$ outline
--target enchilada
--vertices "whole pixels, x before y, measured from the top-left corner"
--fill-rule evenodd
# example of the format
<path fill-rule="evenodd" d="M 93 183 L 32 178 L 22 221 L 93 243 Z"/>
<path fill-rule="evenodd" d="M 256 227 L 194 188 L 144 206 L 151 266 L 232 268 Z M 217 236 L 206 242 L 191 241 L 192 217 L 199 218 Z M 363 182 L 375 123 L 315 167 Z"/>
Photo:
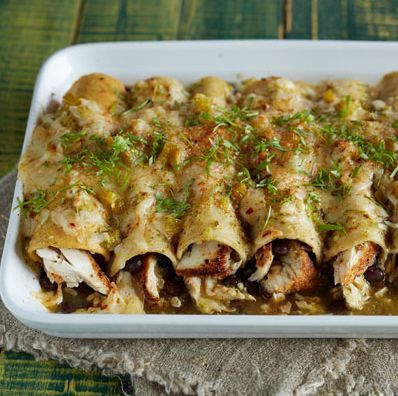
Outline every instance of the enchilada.
<path fill-rule="evenodd" d="M 64 96 L 64 100 L 42 116 L 34 132 L 32 141 L 19 166 L 19 176 L 24 185 L 24 197 L 20 199 L 27 261 L 40 273 L 48 307 L 54 311 L 71 312 L 166 313 L 170 312 L 311 313 L 333 312 L 337 303 L 346 313 L 367 312 L 376 296 L 395 294 L 398 203 L 396 196 L 397 157 L 396 152 L 396 93 L 398 84 L 395 73 L 385 77 L 376 88 L 352 80 L 328 81 L 316 85 L 275 77 L 250 80 L 235 86 L 215 77 L 206 77 L 188 87 L 169 77 L 153 77 L 128 87 L 111 77 L 99 73 L 80 78 Z"/>

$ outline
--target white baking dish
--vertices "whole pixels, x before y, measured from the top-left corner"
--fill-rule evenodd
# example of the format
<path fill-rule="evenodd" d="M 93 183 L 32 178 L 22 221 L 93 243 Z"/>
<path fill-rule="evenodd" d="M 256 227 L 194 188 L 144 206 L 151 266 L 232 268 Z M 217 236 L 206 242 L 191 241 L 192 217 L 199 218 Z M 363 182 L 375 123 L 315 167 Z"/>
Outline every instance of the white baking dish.
<path fill-rule="evenodd" d="M 36 81 L 23 148 L 25 151 L 38 116 L 52 98 L 60 100 L 72 82 L 82 75 L 93 72 L 101 72 L 113 75 L 127 84 L 154 75 L 169 75 L 187 83 L 210 74 L 233 80 L 256 76 L 280 75 L 288 78 L 315 81 L 348 77 L 375 83 L 383 73 L 398 69 L 398 43 L 312 41 L 273 41 L 251 40 L 245 41 L 148 42 L 130 42 L 87 44 L 66 48 L 51 56 L 42 67 Z M 221 315 L 214 316 L 196 315 L 68 315 L 48 313 L 32 295 L 39 289 L 38 281 L 23 260 L 19 238 L 20 223 L 19 214 L 12 210 L 2 259 L 0 286 L 2 299 L 11 313 L 26 325 L 56 336 L 105 338 L 116 337 L 143 338 L 158 337 L 325 337 L 398 337 L 398 316 L 263 316 Z M 21 185 L 18 181 L 14 196 L 14 207 L 22 191 Z"/>

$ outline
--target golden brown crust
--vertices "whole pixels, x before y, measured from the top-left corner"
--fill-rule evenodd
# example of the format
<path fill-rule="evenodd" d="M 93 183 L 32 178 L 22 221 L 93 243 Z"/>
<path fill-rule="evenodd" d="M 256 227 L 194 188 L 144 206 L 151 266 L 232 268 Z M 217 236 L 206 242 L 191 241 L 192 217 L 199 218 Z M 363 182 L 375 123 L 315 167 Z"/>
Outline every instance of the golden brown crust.
<path fill-rule="evenodd" d="M 297 292 L 314 288 L 320 284 L 319 273 L 309 255 L 307 250 L 299 243 L 295 241 L 287 241 L 288 251 L 286 255 L 280 256 L 276 259 L 269 272 L 266 280 L 262 282 L 262 284 L 266 291 L 272 293 L 280 293 L 287 294 Z"/>
<path fill-rule="evenodd" d="M 259 249 L 256 251 L 255 256 L 256 266 L 259 267 L 267 266 L 272 259 L 273 259 L 272 248 L 272 242 L 268 244 L 263 246 Z"/>
<path fill-rule="evenodd" d="M 347 285 L 354 282 L 355 278 L 363 274 L 369 266 L 373 265 L 380 251 L 380 247 L 374 243 L 370 242 L 366 242 L 356 246 L 354 248 L 356 252 L 354 265 L 352 266 L 345 272 L 343 278 L 339 280 L 342 285 Z M 339 264 L 347 266 L 348 263 L 344 262 L 344 257 L 345 251 L 336 256 L 334 261 L 335 265 L 339 265 Z"/>
<path fill-rule="evenodd" d="M 217 277 L 222 278 L 230 274 L 231 270 L 231 266 L 229 260 L 231 249 L 224 245 L 220 245 L 217 251 L 216 257 L 213 259 L 206 259 L 203 265 L 196 268 L 186 268 L 182 269 L 177 266 L 176 273 L 181 276 L 186 276 L 191 277 L 196 276 L 200 277 L 209 276 L 213 276 Z"/>
<path fill-rule="evenodd" d="M 108 111 L 120 100 L 120 96 L 125 94 L 125 87 L 120 81 L 110 76 L 100 73 L 94 73 L 92 74 L 86 75 L 77 80 L 67 92 L 64 98 L 65 102 L 73 102 L 81 98 L 87 99 L 97 103 L 103 110 Z"/>
<path fill-rule="evenodd" d="M 398 72 L 393 72 L 385 75 L 383 77 L 379 83 L 376 89 L 378 95 L 381 99 L 387 101 L 390 97 L 394 97 L 398 96 Z"/>

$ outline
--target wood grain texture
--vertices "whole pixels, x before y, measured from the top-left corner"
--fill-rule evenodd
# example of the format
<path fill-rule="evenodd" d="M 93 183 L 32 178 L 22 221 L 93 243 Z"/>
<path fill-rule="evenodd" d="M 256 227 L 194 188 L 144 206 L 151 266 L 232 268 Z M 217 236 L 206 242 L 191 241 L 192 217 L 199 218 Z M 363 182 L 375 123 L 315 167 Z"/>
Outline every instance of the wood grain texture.
<path fill-rule="evenodd" d="M 274 1 L 254 0 L 249 1 L 243 0 L 218 1 L 206 0 L 188 0 L 183 2 L 178 37 L 180 39 L 233 39 L 240 38 L 244 39 L 255 38 L 282 38 L 283 34 L 283 1 L 278 0 Z"/>
<path fill-rule="evenodd" d="M 19 153 L 24 133 L 31 97 L 32 90 L 38 69 L 43 60 L 56 50 L 69 44 L 76 27 L 74 23 L 80 4 L 78 0 L 63 1 L 59 0 L 49 0 L 33 1 L 29 0 L 13 1 L 2 1 L 0 3 L 0 38 L 0 129 L 1 142 L 0 149 L 0 174 L 4 174 L 14 166 Z"/>
<path fill-rule="evenodd" d="M 398 40 L 398 0 L 392 0 L 388 1 L 370 0 L 286 0 L 286 20 L 292 22 L 286 26 L 286 38 L 338 39 L 351 40 Z"/>
<path fill-rule="evenodd" d="M 0 0 L 0 139 L 0 175 L 6 173 L 15 163 L 19 155 L 35 78 L 40 65 L 45 58 L 58 49 L 73 43 L 84 42 L 126 40 L 210 39 L 259 38 L 292 38 L 382 40 L 398 40 L 398 0 L 192 0 Z M 102 377 L 98 372 L 84 372 L 51 362 L 37 362 L 24 353 L 3 352 L 0 356 L 0 394 L 31 395 L 113 395 L 120 394 L 119 380 Z"/>
<path fill-rule="evenodd" d="M 61 365 L 51 361 L 37 362 L 29 355 L 24 353 L 8 352 L 0 354 L 0 395 L 51 395 L 80 396 L 121 395 L 119 379 L 114 378 L 102 377 L 98 371 L 87 372 L 72 368 L 66 365 Z"/>
<path fill-rule="evenodd" d="M 182 3 L 180 0 L 169 0 L 165 1 L 151 0 L 119 0 L 115 1 L 103 0 L 88 0 L 85 6 L 84 12 L 77 40 L 79 42 L 108 41 L 143 40 L 165 40 L 176 39 L 178 30 L 180 11 Z"/>

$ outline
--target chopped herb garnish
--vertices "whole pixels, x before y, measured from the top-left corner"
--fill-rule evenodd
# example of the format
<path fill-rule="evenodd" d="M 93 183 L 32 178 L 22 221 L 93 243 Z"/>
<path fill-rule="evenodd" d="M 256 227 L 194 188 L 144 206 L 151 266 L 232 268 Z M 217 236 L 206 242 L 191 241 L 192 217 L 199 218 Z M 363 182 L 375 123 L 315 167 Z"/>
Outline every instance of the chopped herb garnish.
<path fill-rule="evenodd" d="M 393 179 L 394 179 L 396 175 L 398 172 L 398 167 L 397 165 L 390 175 L 390 178 Z"/>
<path fill-rule="evenodd" d="M 299 149 L 302 153 L 302 151 L 306 151 L 307 145 L 306 140 L 305 140 L 308 135 L 308 132 L 307 132 L 300 127 L 296 127 L 291 129 L 293 133 L 294 133 L 299 137 L 300 143 Z"/>
<path fill-rule="evenodd" d="M 214 142 L 212 139 L 209 139 L 211 146 L 207 153 L 201 157 L 200 158 L 205 161 L 206 165 L 206 172 L 209 173 L 211 165 L 215 160 L 217 155 L 218 150 L 220 146 L 220 139 L 216 139 Z"/>
<path fill-rule="evenodd" d="M 112 157 L 116 160 L 119 158 L 120 154 L 130 149 L 132 142 L 129 138 L 120 135 L 116 135 L 112 140 L 111 149 L 111 153 Z"/>
<path fill-rule="evenodd" d="M 127 110 L 122 114 L 125 114 L 134 113 L 140 110 L 141 110 L 152 103 L 152 100 L 149 98 L 147 99 L 137 106 Z"/>
<path fill-rule="evenodd" d="M 125 179 L 126 175 L 122 174 L 121 168 L 127 168 L 122 159 L 122 153 L 128 152 L 133 157 L 132 162 L 138 165 L 149 160 L 143 149 L 148 146 L 148 142 L 143 138 L 139 136 L 135 136 L 121 129 L 118 133 L 111 137 L 106 138 L 96 135 L 90 135 L 89 140 L 96 144 L 88 150 L 86 145 L 78 152 L 67 155 L 59 162 L 63 165 L 65 174 L 70 172 L 75 164 L 81 164 L 86 170 L 92 168 L 94 174 L 100 178 L 100 182 L 103 186 L 107 178 L 111 178 L 119 183 L 121 179 Z M 138 145 L 144 146 L 140 150 Z"/>
<path fill-rule="evenodd" d="M 331 231 L 338 231 L 345 232 L 345 228 L 342 224 L 338 223 L 332 224 L 334 223 L 322 223 L 324 224 L 320 224 L 319 227 L 320 231 L 324 232 Z"/>
<path fill-rule="evenodd" d="M 202 156 L 198 157 L 206 162 L 206 170 L 208 174 L 212 163 L 216 161 L 222 162 L 225 161 L 229 166 L 240 152 L 240 148 L 235 142 L 225 139 L 218 138 L 214 140 L 210 138 L 209 140 L 211 145 L 209 149 Z"/>
<path fill-rule="evenodd" d="M 269 153 L 267 157 L 256 166 L 256 172 L 257 174 L 263 172 L 261 171 L 265 171 L 268 175 L 269 174 L 271 173 L 270 166 L 272 160 L 275 156 L 275 154 L 273 153 Z"/>
<path fill-rule="evenodd" d="M 314 180 L 311 184 L 312 186 L 325 190 L 329 187 L 330 181 L 330 175 L 328 171 L 324 169 L 320 169 Z"/>
<path fill-rule="evenodd" d="M 219 107 L 217 109 L 220 113 L 213 117 L 209 117 L 218 125 L 220 125 L 237 127 L 239 121 L 247 121 L 259 115 L 259 111 L 251 110 L 245 107 L 241 108 L 237 106 L 233 106 L 231 109 L 227 109 Z"/>
<path fill-rule="evenodd" d="M 42 189 L 37 190 L 34 194 L 32 198 L 23 201 L 17 196 L 17 205 L 12 210 L 20 209 L 24 217 L 29 212 L 38 213 L 45 208 L 51 203 L 55 200 L 58 195 L 63 192 L 74 187 L 77 187 L 82 190 L 90 194 L 95 194 L 95 191 L 91 187 L 75 183 L 74 184 L 68 185 L 56 191 L 52 191 L 48 192 Z"/>
<path fill-rule="evenodd" d="M 273 194 L 273 195 L 277 193 L 278 189 L 277 189 L 275 180 L 270 177 L 266 177 L 261 179 L 257 177 L 253 180 L 248 169 L 246 167 L 242 167 L 237 173 L 236 178 L 238 182 L 244 184 L 249 187 L 254 188 L 263 188 L 267 189 L 268 193 Z"/>
<path fill-rule="evenodd" d="M 17 201 L 17 205 L 12 209 L 15 210 L 19 208 L 24 215 L 26 215 L 26 213 L 31 211 L 35 213 L 38 213 L 43 209 L 48 206 L 49 202 L 46 198 L 46 193 L 47 192 L 42 189 L 40 189 L 35 192 L 33 197 L 31 199 L 22 201 L 18 196 Z"/>
<path fill-rule="evenodd" d="M 222 148 L 223 148 L 222 152 L 227 164 L 229 165 L 233 163 L 233 159 L 240 153 L 240 147 L 235 143 L 231 141 L 224 139 L 221 142 Z"/>
<path fill-rule="evenodd" d="M 342 124 L 337 126 L 329 125 L 322 127 L 321 131 L 330 136 L 333 137 L 347 140 L 353 143 L 357 148 L 361 158 L 379 163 L 388 168 L 392 168 L 396 160 L 396 154 L 393 152 L 386 149 L 384 140 L 374 145 L 363 137 L 351 131 L 347 125 Z"/>
<path fill-rule="evenodd" d="M 179 137 L 181 141 L 182 141 L 188 145 L 188 146 L 193 147 L 193 144 L 191 140 L 185 135 L 183 131 L 179 131 L 178 134 Z"/>
<path fill-rule="evenodd" d="M 230 149 L 236 152 L 239 152 L 240 150 L 239 146 L 235 143 L 232 142 L 228 140 L 223 139 L 225 140 L 222 140 L 222 144 L 225 148 Z"/>
<path fill-rule="evenodd" d="M 221 127 L 233 128 L 241 130 L 246 128 L 249 124 L 245 122 L 259 115 L 259 111 L 251 110 L 246 107 L 241 108 L 237 106 L 233 106 L 230 110 L 222 107 L 217 107 L 214 109 L 218 112 L 214 114 L 207 112 L 200 113 L 197 117 L 186 121 L 186 126 L 193 126 L 202 124 L 204 122 L 206 123 L 211 122 L 215 124 L 213 131 L 214 132 Z"/>
<path fill-rule="evenodd" d="M 243 134 L 240 139 L 240 144 L 246 144 L 255 140 L 256 138 L 255 134 L 252 132 L 254 132 L 254 128 L 249 124 L 246 124 L 244 127 Z"/>
<path fill-rule="evenodd" d="M 341 176 L 341 172 L 339 164 L 335 164 L 328 170 L 324 169 L 320 169 L 317 174 L 315 178 L 311 184 L 311 186 L 319 188 L 322 190 L 327 190 L 333 195 L 337 196 L 339 200 L 340 200 L 350 194 L 351 188 L 350 186 L 340 181 Z"/>
<path fill-rule="evenodd" d="M 152 141 L 150 146 L 150 150 L 148 156 L 148 164 L 151 165 L 154 163 L 162 150 L 166 142 L 166 137 L 164 133 L 160 130 L 156 130 L 155 132 L 154 130 Z M 161 125 L 157 119 L 153 119 L 152 122 L 155 127 L 159 129 L 161 129 Z"/>
<path fill-rule="evenodd" d="M 335 186 L 332 192 L 332 195 L 334 195 L 338 197 L 339 201 L 340 201 L 345 197 L 346 197 L 350 194 L 351 190 L 351 186 L 348 185 L 343 183 L 340 183 Z"/>
<path fill-rule="evenodd" d="M 82 151 L 78 153 L 65 156 L 62 160 L 58 161 L 63 165 L 64 169 L 64 173 L 67 174 L 72 170 L 74 164 L 79 163 L 83 163 L 87 154 L 87 150 L 83 149 Z"/>
<path fill-rule="evenodd" d="M 65 147 L 72 144 L 77 142 L 83 139 L 87 134 L 86 132 L 82 130 L 83 131 L 74 132 L 70 132 L 66 133 L 60 137 L 60 140 L 63 147 Z"/>
<path fill-rule="evenodd" d="M 273 123 L 278 126 L 279 126 L 295 122 L 295 121 L 304 122 L 311 122 L 315 119 L 313 115 L 308 111 L 304 111 L 302 112 L 298 112 L 294 114 L 290 114 L 281 116 L 280 117 L 276 117 L 273 119 Z"/>
<path fill-rule="evenodd" d="M 260 141 L 254 145 L 254 151 L 258 154 L 264 152 L 270 148 L 274 148 L 280 151 L 287 151 L 281 146 L 279 138 L 274 137 L 270 139 L 260 139 Z"/>
<path fill-rule="evenodd" d="M 361 165 L 359 165 L 355 167 L 352 171 L 350 175 L 351 178 L 355 178 L 358 174 L 361 168 Z"/>
<path fill-rule="evenodd" d="M 174 165 L 173 169 L 176 170 L 178 170 L 184 167 L 190 163 L 192 159 L 191 158 L 187 158 L 189 159 L 186 159 Z"/>
<path fill-rule="evenodd" d="M 269 194 L 276 194 L 278 190 L 276 186 L 275 180 L 269 177 L 267 178 L 262 179 L 255 183 L 255 188 L 266 188 Z"/>
<path fill-rule="evenodd" d="M 182 200 L 176 200 L 172 188 L 169 196 L 165 196 L 160 193 L 156 195 L 156 211 L 160 213 L 167 213 L 171 216 L 177 219 L 182 217 L 186 211 L 190 209 L 190 205 L 187 201 L 189 196 L 189 185 L 184 187 L 184 192 Z"/>
<path fill-rule="evenodd" d="M 249 187 L 254 187 L 254 183 L 251 177 L 249 170 L 245 167 L 241 167 L 241 168 L 236 174 L 236 178 L 238 182 L 244 184 Z"/>
<path fill-rule="evenodd" d="M 350 114 L 351 109 L 351 105 L 352 101 L 351 96 L 345 96 L 342 105 L 341 109 L 338 111 L 337 116 L 340 118 L 344 118 L 348 115 Z"/>
<path fill-rule="evenodd" d="M 318 220 L 316 218 L 316 214 L 318 210 L 318 207 L 321 201 L 320 197 L 316 192 L 312 191 L 310 192 L 309 192 L 307 197 L 306 200 L 306 208 L 308 216 L 314 220 Z"/>

